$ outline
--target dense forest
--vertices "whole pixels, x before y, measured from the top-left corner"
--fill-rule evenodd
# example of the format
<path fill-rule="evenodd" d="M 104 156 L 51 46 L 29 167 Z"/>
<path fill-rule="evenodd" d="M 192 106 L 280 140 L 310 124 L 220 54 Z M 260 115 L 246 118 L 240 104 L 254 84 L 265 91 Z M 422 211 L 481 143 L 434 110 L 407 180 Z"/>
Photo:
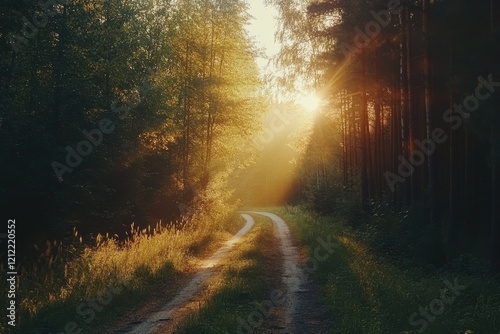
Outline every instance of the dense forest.
<path fill-rule="evenodd" d="M 0 213 L 20 220 L 19 242 L 32 243 L 37 240 L 63 237 L 75 227 L 83 233 L 122 233 L 133 222 L 139 226 L 155 225 L 159 220 L 172 221 L 202 206 L 224 201 L 229 195 L 223 188 L 228 173 L 246 162 L 250 142 L 249 133 L 254 131 L 265 103 L 257 90 L 259 81 L 255 58 L 257 52 L 245 30 L 248 15 L 244 1 L 83 1 L 18 2 L 8 1 L 1 4 L 1 28 L 0 103 L 1 109 L 0 152 L 1 158 Z"/>
<path fill-rule="evenodd" d="M 334 212 L 337 199 L 358 196 L 365 212 L 374 215 L 384 203 L 425 213 L 419 227 L 426 232 L 437 264 L 467 251 L 500 258 L 500 117 L 496 113 L 499 101 L 500 6 L 493 1 L 372 1 L 337 1 L 305 2 L 269 1 L 280 10 L 281 24 L 277 39 L 284 46 L 276 62 L 285 70 L 271 79 L 282 89 L 292 89 L 299 78 L 311 82 L 324 103 L 310 132 L 297 132 L 288 128 L 304 121 L 295 104 L 278 102 L 265 95 L 255 62 L 258 52 L 244 29 L 249 19 L 244 1 L 77 1 L 28 3 L 10 2 L 2 3 L 0 89 L 1 132 L 1 212 L 26 221 L 20 234 L 26 243 L 65 236 L 75 227 L 85 234 L 99 232 L 121 233 L 132 220 L 140 226 L 154 225 L 158 220 L 172 221 L 189 212 L 186 208 L 242 202 L 257 205 L 310 201 L 318 212 Z M 262 115 L 270 108 L 295 120 L 265 150 L 255 144 Z M 255 166 L 241 173 L 233 173 L 252 162 Z M 292 143 L 297 143 L 304 156 L 298 157 Z M 299 169 L 290 168 L 289 159 L 294 159 Z"/>
<path fill-rule="evenodd" d="M 433 261 L 438 264 L 464 253 L 470 252 L 486 256 L 493 254 L 497 267 L 500 259 L 500 178 L 499 159 L 500 139 L 498 106 L 500 101 L 500 5 L 494 1 L 335 1 L 300 2 L 270 1 L 280 9 L 282 22 L 278 38 L 284 45 L 277 62 L 288 69 L 287 76 L 278 80 L 293 86 L 293 78 L 304 76 L 311 78 L 318 92 L 329 103 L 319 115 L 296 181 L 294 198 L 309 198 L 320 212 L 334 212 L 336 202 L 350 194 L 356 194 L 365 212 L 370 215 L 381 215 L 381 208 L 390 205 L 403 213 L 409 210 L 423 214 L 415 226 L 405 226 L 424 233 Z M 381 231 L 392 229 L 388 223 Z"/>
<path fill-rule="evenodd" d="M 261 295 L 281 278 L 279 260 L 296 269 L 301 266 L 292 261 L 295 248 L 301 249 L 299 262 L 323 246 L 331 262 L 319 263 L 315 275 L 331 308 L 328 312 L 346 332 L 387 333 L 412 324 L 413 307 L 429 296 L 453 276 L 473 283 L 442 326 L 471 334 L 476 315 L 483 322 L 475 327 L 498 331 L 498 275 L 500 264 L 500 3 L 492 0 L 263 0 L 266 5 L 277 10 L 276 44 L 282 49 L 263 72 L 258 60 L 269 57 L 249 32 L 252 4 L 262 0 L 4 0 L 0 4 L 0 214 L 3 222 L 16 221 L 17 262 L 10 287 L 17 289 L 17 332 L 50 333 L 77 326 L 95 334 L 132 308 L 168 285 L 171 293 L 199 269 L 211 252 L 226 244 L 225 253 L 248 231 L 250 241 L 217 274 L 238 279 L 219 278 L 220 290 L 231 289 L 214 308 L 229 308 L 227 323 L 204 334 L 238 326 L 237 310 L 252 311 L 249 302 L 267 297 Z M 114 299 L 120 310 L 106 309 L 93 324 L 78 311 L 78 304 L 107 290 L 118 281 L 127 293 Z M 6 283 L 5 250 L 6 223 L 0 231 L 0 279 Z M 237 210 L 252 210 L 242 217 Z M 0 332 L 9 327 L 2 321 Z"/>

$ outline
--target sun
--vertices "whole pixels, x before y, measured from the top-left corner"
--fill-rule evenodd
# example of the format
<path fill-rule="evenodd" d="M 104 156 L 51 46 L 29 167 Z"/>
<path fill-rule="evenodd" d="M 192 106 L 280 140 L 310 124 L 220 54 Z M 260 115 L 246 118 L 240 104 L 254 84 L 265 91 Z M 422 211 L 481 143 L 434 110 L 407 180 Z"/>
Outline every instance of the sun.
<path fill-rule="evenodd" d="M 321 99 L 314 93 L 303 94 L 299 99 L 299 102 L 305 110 L 311 113 L 317 111 L 321 104 Z"/>

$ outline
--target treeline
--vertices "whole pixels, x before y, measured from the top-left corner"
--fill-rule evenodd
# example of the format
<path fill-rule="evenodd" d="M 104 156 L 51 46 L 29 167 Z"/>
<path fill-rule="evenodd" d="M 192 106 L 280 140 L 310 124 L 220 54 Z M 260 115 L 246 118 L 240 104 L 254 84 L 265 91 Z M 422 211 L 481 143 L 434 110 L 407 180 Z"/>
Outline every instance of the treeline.
<path fill-rule="evenodd" d="M 240 0 L 174 0 L 168 1 L 63 0 L 34 2 L 5 1 L 0 4 L 0 179 L 0 211 L 5 218 L 17 219 L 18 238 L 28 242 L 60 237 L 75 226 L 84 233 L 128 231 L 131 223 L 141 226 L 176 219 L 198 205 L 208 206 L 229 196 L 222 191 L 227 173 L 237 166 L 231 162 L 249 145 L 248 133 L 257 123 L 261 103 L 256 91 L 259 80 L 254 60 L 256 52 L 245 30 L 247 5 Z"/>
<path fill-rule="evenodd" d="M 314 138 L 331 147 L 331 151 L 322 153 L 318 146 L 310 145 L 310 152 L 317 154 L 318 158 L 307 161 L 299 179 L 313 190 L 313 199 L 325 207 L 334 204 L 331 199 L 347 193 L 357 193 L 365 213 L 375 214 L 380 201 L 391 202 L 397 207 L 418 207 L 426 213 L 420 229 L 430 231 L 435 262 L 440 263 L 465 252 L 490 254 L 498 266 L 500 258 L 500 116 L 500 5 L 492 0 L 434 0 L 400 1 L 396 0 L 364 1 L 325 0 L 307 2 L 295 1 L 290 4 L 279 1 L 272 1 L 280 10 L 283 21 L 279 38 L 287 45 L 279 57 L 283 66 L 297 65 L 294 74 L 315 73 L 316 87 L 330 103 L 325 109 Z M 332 128 L 336 130 L 337 138 L 328 133 Z"/>

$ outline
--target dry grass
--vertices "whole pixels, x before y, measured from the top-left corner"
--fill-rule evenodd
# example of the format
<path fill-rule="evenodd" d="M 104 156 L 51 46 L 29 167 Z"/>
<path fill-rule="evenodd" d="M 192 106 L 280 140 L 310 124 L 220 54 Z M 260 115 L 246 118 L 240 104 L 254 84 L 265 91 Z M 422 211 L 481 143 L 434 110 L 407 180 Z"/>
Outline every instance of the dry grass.
<path fill-rule="evenodd" d="M 229 219 L 226 211 L 226 217 L 219 213 L 212 216 L 198 214 L 193 216 L 185 228 L 179 231 L 173 224 L 140 230 L 132 224 L 126 239 L 119 242 L 116 236 L 98 235 L 92 245 L 83 245 L 77 231 L 74 231 L 74 242 L 67 246 L 60 243 L 47 243 L 47 249 L 36 262 L 28 267 L 23 267 L 18 270 L 17 319 L 18 326 L 13 333 L 40 333 L 61 332 L 69 321 L 87 327 L 101 325 L 112 318 L 115 306 L 99 311 L 99 317 L 92 318 L 91 324 L 77 313 L 76 308 L 80 303 L 98 298 L 114 287 L 123 287 L 128 293 L 114 296 L 113 303 L 129 304 L 134 302 L 134 298 L 149 289 L 155 279 L 169 280 L 174 278 L 176 274 L 187 272 L 197 262 L 197 258 L 216 248 L 225 240 L 230 237 L 235 225 L 240 226 L 240 219 L 233 215 Z M 0 325 L 0 332 L 4 332 L 7 328 Z M 0 278 L 5 282 L 5 277 Z"/>

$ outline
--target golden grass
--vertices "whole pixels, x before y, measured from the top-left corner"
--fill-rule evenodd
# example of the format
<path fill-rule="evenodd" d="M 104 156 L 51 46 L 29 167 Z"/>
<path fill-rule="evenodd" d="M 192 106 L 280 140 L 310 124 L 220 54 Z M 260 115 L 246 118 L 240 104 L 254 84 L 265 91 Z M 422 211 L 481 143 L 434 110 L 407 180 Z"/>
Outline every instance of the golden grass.
<path fill-rule="evenodd" d="M 126 239 L 119 242 L 117 236 L 97 235 L 93 245 L 82 245 L 78 232 L 74 231 L 74 244 L 63 247 L 61 243 L 48 244 L 46 253 L 40 256 L 37 262 L 28 267 L 19 268 L 18 281 L 18 323 L 25 321 L 29 329 L 45 319 L 37 319 L 49 316 L 49 323 L 56 313 L 65 315 L 65 309 L 72 309 L 66 315 L 70 318 L 79 301 L 94 298 L 113 286 L 125 286 L 132 291 L 139 291 L 144 288 L 145 282 L 155 277 L 160 277 L 188 271 L 200 261 L 196 258 L 217 247 L 231 235 L 228 231 L 234 228 L 228 225 L 229 219 L 226 211 L 226 217 L 216 214 L 212 216 L 198 215 L 193 216 L 184 229 L 180 230 L 172 224 L 164 226 L 158 223 L 156 227 L 140 230 L 132 224 Z M 239 226 L 241 222 L 234 216 L 231 221 Z M 44 315 L 40 316 L 42 310 Z"/>

